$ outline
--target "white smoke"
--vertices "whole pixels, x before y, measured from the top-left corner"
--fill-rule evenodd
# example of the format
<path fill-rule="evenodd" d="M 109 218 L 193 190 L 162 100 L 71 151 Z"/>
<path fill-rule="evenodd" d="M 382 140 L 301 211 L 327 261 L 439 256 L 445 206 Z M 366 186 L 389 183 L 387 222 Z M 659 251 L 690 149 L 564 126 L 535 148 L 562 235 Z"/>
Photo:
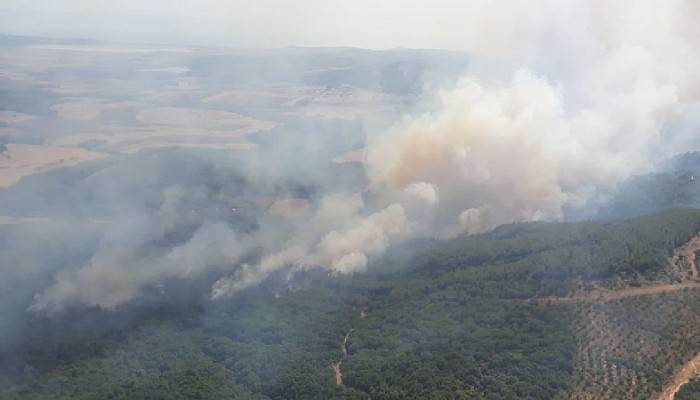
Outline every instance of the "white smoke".
<path fill-rule="evenodd" d="M 62 271 L 56 278 L 56 283 L 35 297 L 31 310 L 42 310 L 59 311 L 71 303 L 111 309 L 134 298 L 149 284 L 157 284 L 166 279 L 176 278 L 181 279 L 198 275 L 208 269 L 237 261 L 246 245 L 224 224 L 205 223 L 197 230 L 189 241 L 172 249 L 166 254 L 158 257 L 138 256 L 139 250 L 137 245 L 142 241 L 122 242 L 123 238 L 116 240 L 106 239 L 92 258 L 85 266 L 73 271 Z"/>
<path fill-rule="evenodd" d="M 440 92 L 438 109 L 420 116 L 406 117 L 386 134 L 376 137 L 368 147 L 368 173 L 376 190 L 408 190 L 417 182 L 435 186 L 441 195 L 440 214 L 445 222 L 444 232 L 454 231 L 450 224 L 469 233 L 480 232 L 508 222 L 561 219 L 567 210 L 591 206 L 601 201 L 619 181 L 633 173 L 643 172 L 660 153 L 664 143 L 674 139 L 666 127 L 682 117 L 687 105 L 695 101 L 700 80 L 700 38 L 696 26 L 700 5 L 687 1 L 656 2 L 652 1 L 622 2 L 575 1 L 538 3 L 512 26 L 511 45 L 496 48 L 478 47 L 484 54 L 482 63 L 478 51 L 474 56 L 477 66 L 452 90 Z M 489 34 L 484 34 L 484 43 L 489 44 Z M 503 24 L 495 24 L 488 29 L 497 29 Z"/>
<path fill-rule="evenodd" d="M 345 274 L 364 270 L 366 266 L 367 256 L 379 254 L 385 251 L 391 240 L 408 234 L 407 220 L 402 206 L 398 204 L 392 204 L 385 209 L 361 219 L 356 223 L 343 230 L 337 231 L 331 231 L 324 235 L 311 258 L 313 264 L 320 265 L 329 265 L 333 272 Z"/>
<path fill-rule="evenodd" d="M 453 88 L 436 93 L 437 103 L 424 113 L 405 117 L 383 134 L 372 135 L 367 144 L 366 172 L 370 182 L 368 194 L 330 193 L 296 218 L 302 224 L 279 226 L 272 220 L 262 222 L 258 233 L 241 239 L 225 228 L 207 224 L 188 243 L 161 258 L 135 257 L 129 240 L 107 242 L 84 268 L 57 276 L 57 283 L 35 299 L 35 309 L 72 302 L 112 307 L 135 297 L 143 287 L 164 278 L 188 276 L 219 264 L 236 265 L 247 249 L 264 248 L 262 260 L 241 266 L 235 273 L 219 280 L 212 289 L 212 298 L 221 298 L 259 283 L 272 273 L 288 266 L 292 272 L 314 267 L 326 268 L 331 274 L 348 274 L 364 270 L 372 257 L 381 254 L 392 242 L 411 235 L 448 235 L 483 232 L 503 223 L 538 220 L 561 220 L 569 211 L 590 208 L 602 203 L 622 179 L 643 171 L 666 152 L 686 151 L 667 144 L 691 144 L 697 118 L 689 114 L 697 110 L 700 79 L 700 3 L 690 0 L 643 0 L 619 2 L 598 0 L 544 1 L 479 2 L 469 19 L 479 22 L 466 28 L 465 41 L 472 54 L 473 66 Z M 179 212 L 162 207 L 163 218 Z M 146 238 L 163 236 L 158 232 L 146 234 Z M 366 205 L 363 196 L 374 200 Z"/>
<path fill-rule="evenodd" d="M 465 227 L 470 233 L 508 222 L 541 219 L 561 219 L 565 207 L 583 205 L 600 190 L 607 191 L 618 180 L 643 166 L 649 151 L 638 144 L 629 147 L 616 141 L 643 140 L 646 146 L 659 137 L 658 128 L 650 124 L 633 131 L 629 124 L 604 110 L 588 109 L 566 110 L 562 91 L 544 79 L 525 71 L 518 71 L 510 83 L 488 88 L 473 78 L 464 78 L 456 90 L 442 94 L 442 108 L 439 112 L 404 121 L 368 148 L 368 171 L 374 184 L 392 191 L 415 187 L 416 181 L 436 187 L 442 198 L 440 213 L 451 213 L 455 223 L 461 212 L 475 209 L 459 222 L 470 221 L 472 227 Z M 644 109 L 650 114 L 675 102 L 673 92 L 666 96 L 662 92 Z"/>
<path fill-rule="evenodd" d="M 225 297 L 240 290 L 253 286 L 259 283 L 270 274 L 285 266 L 295 264 L 305 256 L 305 252 L 303 248 L 298 246 L 293 246 L 279 252 L 264 257 L 262 261 L 255 265 L 245 264 L 234 275 L 220 279 L 213 285 L 211 292 L 211 297 L 215 299 Z"/>
<path fill-rule="evenodd" d="M 620 2 L 551 0 L 483 3 L 476 34 L 472 28 L 470 45 L 475 65 L 452 90 L 438 92 L 439 105 L 423 115 L 406 116 L 384 134 L 373 136 L 368 142 L 366 168 L 371 190 L 390 205 L 383 211 L 361 218 L 362 205 L 359 196 L 343 202 L 345 212 L 329 212 L 330 220 L 343 221 L 345 228 L 323 230 L 319 215 L 310 227 L 321 240 L 304 251 L 305 256 L 293 261 L 298 265 L 321 265 L 337 273 L 351 273 L 365 268 L 368 257 L 383 252 L 392 239 L 405 236 L 409 232 L 432 235 L 475 234 L 505 223 L 538 220 L 562 220 L 568 211 L 594 207 L 602 203 L 622 179 L 645 171 L 657 157 L 664 156 L 664 143 L 679 142 L 667 128 L 690 118 L 684 114 L 696 100 L 700 78 L 700 36 L 696 21 L 700 20 L 700 3 L 680 0 Z M 268 267 L 264 263 L 239 275 L 221 280 L 234 291 L 243 287 L 230 282 L 258 281 Z M 290 261 L 280 256 L 277 266 Z M 231 292 L 218 290 L 215 297 Z"/>
<path fill-rule="evenodd" d="M 405 188 L 403 192 L 404 196 L 403 203 L 406 204 L 412 205 L 416 208 L 431 208 L 437 206 L 439 202 L 439 196 L 437 188 L 431 184 L 423 182 L 416 183 L 412 183 Z"/>
<path fill-rule="evenodd" d="M 383 253 L 391 242 L 410 233 L 411 228 L 402 206 L 398 204 L 391 204 L 384 209 L 366 216 L 359 214 L 364 205 L 359 195 L 334 194 L 324 197 L 318 210 L 306 226 L 300 227 L 300 232 L 289 241 L 288 247 L 264 257 L 257 265 L 245 265 L 233 275 L 218 280 L 212 289 L 212 298 L 221 298 L 258 283 L 271 273 L 286 267 L 294 267 L 292 272 L 314 267 L 324 268 L 335 274 L 349 274 L 365 270 L 369 257 Z"/>

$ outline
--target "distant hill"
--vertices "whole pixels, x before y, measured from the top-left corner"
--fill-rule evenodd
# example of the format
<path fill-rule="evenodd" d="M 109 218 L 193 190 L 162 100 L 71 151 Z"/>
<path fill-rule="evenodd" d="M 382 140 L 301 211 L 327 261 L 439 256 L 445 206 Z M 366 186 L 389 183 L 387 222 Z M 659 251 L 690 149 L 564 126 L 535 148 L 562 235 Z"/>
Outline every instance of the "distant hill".
<path fill-rule="evenodd" d="M 400 49 L 381 51 L 351 48 L 289 48 L 285 49 L 255 50 L 240 50 L 234 54 L 208 55 L 194 59 L 190 66 L 192 73 L 228 83 L 300 83 L 334 87 L 346 85 L 388 93 L 406 95 L 419 93 L 426 84 L 437 83 L 446 78 L 454 79 L 464 73 L 469 62 L 469 57 L 464 53 L 433 50 L 422 50 Z"/>
<path fill-rule="evenodd" d="M 333 87 L 351 86 L 387 94 L 406 96 L 418 94 L 427 86 L 433 86 L 453 82 L 463 74 L 470 62 L 469 54 L 462 52 L 426 49 L 409 49 L 399 48 L 381 51 L 344 47 L 299 47 L 264 49 L 237 49 L 233 48 L 217 49 L 203 47 L 190 56 L 185 54 L 187 76 L 204 78 L 210 85 L 251 85 L 300 84 Z M 88 39 L 52 38 L 0 34 L 0 47 L 17 47 L 38 45 L 91 46 L 132 46 L 146 49 L 159 47 L 155 46 L 121 44 Z M 112 76 L 134 74 L 133 66 L 129 65 L 128 71 L 124 71 L 117 66 L 109 70 Z M 83 67 L 80 71 L 82 78 L 95 72 Z"/>
<path fill-rule="evenodd" d="M 621 184 L 607 206 L 600 211 L 600 218 L 623 218 L 643 215 L 658 210 L 679 207 L 700 207 L 700 152 L 690 152 L 672 158 L 661 163 L 654 173 L 633 177 Z"/>

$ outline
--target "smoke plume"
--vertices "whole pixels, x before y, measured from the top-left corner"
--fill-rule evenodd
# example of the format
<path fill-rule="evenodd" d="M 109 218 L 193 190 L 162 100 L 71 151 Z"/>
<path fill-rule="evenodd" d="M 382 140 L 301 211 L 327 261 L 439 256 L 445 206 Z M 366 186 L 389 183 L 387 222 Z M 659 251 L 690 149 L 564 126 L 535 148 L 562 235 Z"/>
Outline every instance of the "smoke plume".
<path fill-rule="evenodd" d="M 616 184 L 632 174 L 644 172 L 666 150 L 665 143 L 678 140 L 679 130 L 668 129 L 684 118 L 687 110 L 698 99 L 700 37 L 694 21 L 700 16 L 700 6 L 689 1 L 615 3 L 580 1 L 562 3 L 549 1 L 532 5 L 521 19 L 509 21 L 507 9 L 499 13 L 489 7 L 490 16 L 501 22 L 483 30 L 483 44 L 476 46 L 475 66 L 453 89 L 439 92 L 437 108 L 421 115 L 407 116 L 385 134 L 374 137 L 368 148 L 367 171 L 375 190 L 395 192 L 426 184 L 436 188 L 441 200 L 437 217 L 441 223 L 441 235 L 457 232 L 477 233 L 504 223 L 537 220 L 561 220 L 569 211 L 594 207 L 604 201 Z M 488 47 L 491 29 L 500 29 L 504 20 L 512 22 L 506 30 L 512 33 L 492 48 Z"/>
<path fill-rule="evenodd" d="M 182 209 L 172 209 L 165 200 L 155 217 L 135 216 L 140 220 L 103 238 L 96 252 L 84 266 L 56 274 L 55 283 L 36 296 L 31 309 L 40 310 L 72 303 L 113 307 L 133 299 L 148 285 L 216 270 L 227 273 L 212 286 L 211 298 L 222 298 L 257 284 L 273 273 L 288 267 L 290 272 L 322 267 L 332 274 L 349 274 L 365 270 L 370 259 L 383 253 L 391 243 L 412 236 L 444 236 L 479 233 L 509 222 L 565 219 L 570 214 L 594 209 L 604 203 L 619 182 L 634 174 L 645 172 L 658 158 L 685 150 L 671 144 L 696 145 L 693 135 L 698 91 L 700 84 L 700 4 L 690 0 L 616 2 L 593 0 L 549 1 L 503 2 L 484 4 L 466 42 L 473 61 L 469 69 L 453 87 L 426 94 L 422 110 L 403 117 L 383 132 L 369 132 L 364 165 L 368 186 L 358 194 L 340 190 L 332 177 L 321 179 L 309 206 L 284 219 L 258 215 L 256 230 L 238 233 L 208 217 L 197 221 L 188 238 L 154 252 L 150 245 L 176 233 L 187 219 Z M 318 167 L 304 169 L 304 156 L 285 163 L 299 171 L 315 170 L 314 177 L 324 174 Z M 263 180 L 252 167 L 244 178 L 251 182 Z M 245 257 L 254 252 L 260 257 Z"/>
<path fill-rule="evenodd" d="M 269 270 L 291 263 L 300 268 L 310 265 L 324 266 L 336 273 L 350 273 L 364 269 L 368 256 L 380 254 L 392 240 L 411 234 L 445 236 L 483 232 L 505 223 L 539 220 L 563 220 L 570 213 L 594 210 L 605 202 L 620 181 L 648 170 L 657 159 L 685 149 L 671 149 L 665 144 L 689 139 L 683 129 L 679 129 L 695 102 L 700 81 L 700 33 L 695 22 L 700 16 L 700 7 L 691 1 L 616 3 L 596 1 L 530 3 L 517 19 L 510 18 L 507 4 L 486 7 L 480 42 L 472 44 L 473 66 L 454 88 L 437 92 L 436 102 L 425 113 L 405 116 L 384 133 L 369 136 L 365 169 L 370 182 L 369 191 L 387 204 L 385 209 L 363 217 L 361 200 L 347 201 L 333 214 L 347 226 L 340 230 L 317 223 L 325 218 L 317 215 L 310 227 L 314 239 L 301 246 L 297 244 L 267 258 L 257 266 L 247 266 L 236 275 L 220 280 L 213 291 L 216 298 L 259 281 Z M 510 22 L 493 47 L 489 46 L 492 30 L 503 28 L 503 21 Z"/>

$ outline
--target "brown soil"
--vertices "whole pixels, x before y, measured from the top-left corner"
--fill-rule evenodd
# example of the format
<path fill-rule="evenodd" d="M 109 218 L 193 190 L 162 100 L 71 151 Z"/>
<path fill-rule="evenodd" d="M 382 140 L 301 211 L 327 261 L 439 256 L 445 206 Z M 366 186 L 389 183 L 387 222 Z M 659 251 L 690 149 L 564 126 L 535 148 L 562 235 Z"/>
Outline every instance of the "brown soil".
<path fill-rule="evenodd" d="M 343 376 L 341 368 L 342 360 L 338 362 L 333 364 L 332 367 L 334 371 L 335 375 L 335 379 L 336 385 L 342 385 L 343 383 Z"/>
<path fill-rule="evenodd" d="M 332 367 L 335 373 L 335 380 L 337 385 L 342 385 L 343 381 L 342 378 L 343 376 L 341 366 L 342 360 L 332 365 Z M 346 359 L 348 354 L 347 351 L 347 343 L 352 332 L 352 328 L 344 337 L 342 342 L 340 346 L 341 356 L 342 359 Z"/>
<path fill-rule="evenodd" d="M 107 154 L 79 148 L 38 145 L 16 144 L 8 144 L 6 153 L 3 153 L 4 157 L 0 157 L 0 187 L 8 187 L 13 185 L 19 181 L 22 177 L 64 167 L 76 165 L 84 161 L 88 161 L 103 158 L 108 156 Z"/>

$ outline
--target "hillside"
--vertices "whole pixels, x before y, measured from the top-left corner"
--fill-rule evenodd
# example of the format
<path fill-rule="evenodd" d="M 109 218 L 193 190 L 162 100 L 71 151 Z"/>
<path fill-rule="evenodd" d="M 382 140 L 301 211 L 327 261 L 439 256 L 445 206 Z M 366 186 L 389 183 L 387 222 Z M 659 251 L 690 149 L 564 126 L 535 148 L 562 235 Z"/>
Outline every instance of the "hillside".
<path fill-rule="evenodd" d="M 700 187 L 696 179 L 700 179 L 700 153 L 694 151 L 679 155 L 663 161 L 650 173 L 631 177 L 621 184 L 617 189 L 610 202 L 599 211 L 599 216 L 605 218 L 628 218 L 643 215 L 661 209 L 691 207 L 700 207 Z"/>
<path fill-rule="evenodd" d="M 367 274 L 334 278 L 313 270 L 288 283 L 283 274 L 228 300 L 211 302 L 203 297 L 192 282 L 174 298 L 144 301 L 108 312 L 97 309 L 73 311 L 58 317 L 34 317 L 13 352 L 3 355 L 0 391 L 2 399 L 213 399 L 222 398 L 277 399 L 629 399 L 652 398 L 660 394 L 686 362 L 699 353 L 700 304 L 688 261 L 674 252 L 700 231 L 700 210 L 672 210 L 631 220 L 575 223 L 535 223 L 504 226 L 488 234 L 443 241 L 414 243 L 397 249 L 373 264 Z M 657 287 L 661 285 L 673 288 L 662 293 L 653 291 L 610 299 L 601 294 Z"/>

